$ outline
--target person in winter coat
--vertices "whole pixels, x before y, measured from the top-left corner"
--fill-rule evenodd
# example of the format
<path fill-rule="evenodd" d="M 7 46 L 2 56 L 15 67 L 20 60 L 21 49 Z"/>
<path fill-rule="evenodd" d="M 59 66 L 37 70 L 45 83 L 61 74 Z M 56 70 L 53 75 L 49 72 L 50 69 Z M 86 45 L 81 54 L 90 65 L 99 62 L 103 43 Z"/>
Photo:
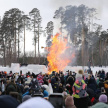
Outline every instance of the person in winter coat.
<path fill-rule="evenodd" d="M 76 76 L 76 80 L 72 88 L 73 90 L 73 95 L 72 95 L 74 98 L 74 103 L 77 108 L 88 108 L 88 105 L 91 105 L 90 100 L 86 91 L 87 86 L 82 77 L 83 77 L 83 71 L 81 70 L 80 69 Z"/>
<path fill-rule="evenodd" d="M 35 78 L 34 77 L 31 81 L 30 85 L 28 86 L 27 87 L 25 91 L 26 91 L 22 96 L 24 97 L 26 95 L 30 95 L 34 96 L 34 94 L 41 94 L 41 90 L 40 92 L 41 86 L 39 84 L 38 80 Z"/>
<path fill-rule="evenodd" d="M 95 97 L 95 93 L 92 89 L 88 88 L 87 87 L 87 92 L 89 96 L 91 103 L 91 105 L 94 105 L 97 101 L 97 99 Z"/>
<path fill-rule="evenodd" d="M 69 94 L 71 94 L 72 88 L 70 85 L 71 84 L 66 84 L 66 92 Z"/>
<path fill-rule="evenodd" d="M 104 87 L 104 80 L 105 79 L 101 78 L 99 80 L 99 85 L 98 85 L 100 89 L 103 87 Z"/>
<path fill-rule="evenodd" d="M 104 81 L 104 86 L 107 97 L 108 95 L 108 80 Z"/>
<path fill-rule="evenodd" d="M 9 95 L 10 92 L 17 92 L 17 85 L 15 83 L 11 82 L 6 85 L 6 90 L 5 88 L 6 95 Z"/>
<path fill-rule="evenodd" d="M 99 102 L 106 103 L 107 105 L 108 101 L 108 97 L 104 94 L 101 94 L 99 98 Z"/>
<path fill-rule="evenodd" d="M 33 78 L 30 84 L 30 91 L 32 95 L 36 94 L 40 94 L 41 93 L 40 88 L 41 90 L 41 87 L 37 79 L 35 78 Z"/>
<path fill-rule="evenodd" d="M 41 87 L 41 92 L 43 93 L 43 97 L 46 98 L 48 98 L 49 94 L 45 87 Z"/>
<path fill-rule="evenodd" d="M 108 80 L 108 73 L 107 71 L 105 78 L 105 80 Z"/>
<path fill-rule="evenodd" d="M 64 76 L 62 72 L 60 75 L 60 81 L 62 84 L 63 86 L 65 83 Z"/>
<path fill-rule="evenodd" d="M 66 84 L 70 84 L 71 88 L 72 87 L 74 83 L 74 79 L 73 76 L 69 76 L 67 79 L 67 80 Z"/>
<path fill-rule="evenodd" d="M 0 108 L 16 108 L 19 104 L 19 102 L 14 98 L 8 95 L 4 95 L 0 96 Z"/>
<path fill-rule="evenodd" d="M 45 84 L 40 87 L 44 87 L 48 93 L 49 94 L 50 94 L 50 90 L 49 85 L 45 85 Z"/>
<path fill-rule="evenodd" d="M 40 85 L 42 85 L 44 83 L 43 79 L 42 72 L 37 76 L 37 79 Z"/>
<path fill-rule="evenodd" d="M 102 72 L 100 74 L 100 79 L 101 77 L 104 81 L 105 77 L 105 71 L 103 69 Z"/>
<path fill-rule="evenodd" d="M 98 103 L 92 106 L 91 108 L 108 108 L 108 105 L 104 103 L 100 103 L 102 102 Z"/>
<path fill-rule="evenodd" d="M 5 92 L 5 81 L 3 81 L 5 80 L 1 81 L 1 85 L 2 93 Z"/>
<path fill-rule="evenodd" d="M 54 93 L 57 93 L 59 88 L 58 83 L 56 80 L 55 76 L 52 76 L 51 81 L 51 83 L 53 90 Z"/>
<path fill-rule="evenodd" d="M 25 84 L 30 84 L 31 82 L 31 78 L 29 77 L 28 77 L 26 82 L 25 80 Z"/>
<path fill-rule="evenodd" d="M 97 88 L 97 84 L 95 80 L 95 78 L 94 78 L 90 75 L 88 79 L 88 82 L 87 87 L 92 89 L 93 91 L 94 89 L 94 93 L 95 92 Z"/>
<path fill-rule="evenodd" d="M 46 73 L 43 79 L 45 85 L 48 85 L 48 75 Z"/>
<path fill-rule="evenodd" d="M 60 82 L 59 87 L 59 88 L 58 92 L 61 93 L 63 92 L 63 86 Z"/>
<path fill-rule="evenodd" d="M 67 80 L 66 84 L 70 84 L 71 89 L 70 90 L 70 94 L 72 94 L 72 87 L 74 83 L 74 77 L 73 76 L 69 76 L 67 79 Z"/>

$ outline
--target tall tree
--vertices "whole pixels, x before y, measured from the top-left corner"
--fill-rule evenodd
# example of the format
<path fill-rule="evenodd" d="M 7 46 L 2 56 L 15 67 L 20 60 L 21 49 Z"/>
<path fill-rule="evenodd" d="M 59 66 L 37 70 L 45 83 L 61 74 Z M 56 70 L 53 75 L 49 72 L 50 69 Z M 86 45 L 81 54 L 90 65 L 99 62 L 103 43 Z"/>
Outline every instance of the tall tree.
<path fill-rule="evenodd" d="M 47 33 L 47 37 L 46 41 L 47 47 L 50 47 L 51 45 L 51 36 L 53 36 L 53 33 L 54 25 L 52 21 L 51 21 L 47 23 L 46 31 Z"/>
<path fill-rule="evenodd" d="M 40 45 L 39 47 L 39 39 L 40 41 L 39 37 L 40 39 L 41 27 L 41 22 L 42 18 L 41 18 L 39 10 L 36 8 L 35 8 L 30 11 L 32 12 L 29 12 L 30 17 L 31 15 L 32 26 L 34 33 L 34 38 L 35 52 L 35 61 L 34 61 L 36 64 L 36 43 L 38 40 L 38 55 L 39 59 L 38 63 L 40 63 L 40 54 L 39 49 Z"/>
<path fill-rule="evenodd" d="M 24 50 L 23 63 L 25 63 L 25 36 L 26 28 L 29 29 L 30 29 L 30 17 L 29 19 L 28 15 L 22 15 L 23 28 L 24 36 Z"/>
<path fill-rule="evenodd" d="M 14 46 L 15 53 L 14 51 L 15 55 L 15 63 L 17 60 L 17 52 L 16 48 L 17 44 L 17 30 L 18 30 L 17 26 L 19 18 L 21 18 L 21 11 L 17 8 L 13 8 L 9 10 L 9 17 L 11 22 L 10 22 L 12 26 L 13 32 L 14 41 L 15 47 Z"/>
<path fill-rule="evenodd" d="M 61 36 L 63 40 L 63 34 L 62 36 L 63 29 L 63 25 L 62 21 L 63 23 L 65 9 L 62 7 L 59 8 L 59 9 L 55 11 L 55 14 L 53 18 L 58 18 L 56 19 L 60 18 L 61 27 L 60 28 Z"/>
<path fill-rule="evenodd" d="M 91 24 L 93 27 L 93 19 L 95 17 L 96 9 L 92 8 L 88 8 L 88 7 L 84 5 L 76 6 L 69 5 L 69 6 L 64 7 L 66 8 L 61 7 L 57 10 L 55 12 L 54 18 L 58 18 L 56 19 L 60 18 L 60 20 L 62 15 L 62 21 L 61 19 L 62 27 L 63 28 L 67 31 L 68 35 L 68 40 L 71 40 L 72 43 L 76 45 L 75 46 L 79 48 L 79 47 L 83 47 L 82 50 L 82 62 L 86 60 L 83 60 L 84 56 L 83 52 L 85 51 L 86 53 L 85 44 L 89 42 L 88 41 L 87 35 L 89 34 L 90 30 L 89 31 Z M 85 61 L 83 64 L 85 65 Z M 93 18 L 92 17 L 93 15 Z"/>

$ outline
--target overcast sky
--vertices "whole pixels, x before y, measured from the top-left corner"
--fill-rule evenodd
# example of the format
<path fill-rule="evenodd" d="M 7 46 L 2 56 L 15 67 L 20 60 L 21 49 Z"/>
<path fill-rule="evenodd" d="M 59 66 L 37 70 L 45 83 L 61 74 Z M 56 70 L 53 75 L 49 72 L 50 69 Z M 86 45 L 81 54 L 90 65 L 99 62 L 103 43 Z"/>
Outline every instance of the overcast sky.
<path fill-rule="evenodd" d="M 55 25 L 55 33 L 56 31 L 60 26 L 58 22 L 57 23 L 55 19 L 53 19 L 53 18 L 55 10 L 59 8 L 61 6 L 66 7 L 64 6 L 71 5 L 78 5 L 76 6 L 83 4 L 88 6 L 89 7 L 96 8 L 97 10 L 99 20 L 100 19 L 97 23 L 102 25 L 104 30 L 108 29 L 108 0 L 0 0 L 0 16 L 3 17 L 4 12 L 7 11 L 12 8 L 18 8 L 23 11 L 24 11 L 26 15 L 27 14 L 34 8 L 38 8 L 40 11 L 40 13 L 42 17 L 42 27 L 45 28 L 47 24 L 47 22 L 52 21 L 54 21 Z M 26 51 L 27 51 L 31 50 L 31 52 L 34 48 L 32 44 L 32 38 L 33 36 L 29 33 L 27 31 L 26 35 L 27 39 L 26 37 Z M 40 42 L 41 44 L 41 46 L 45 46 L 45 39 L 44 37 L 42 41 L 42 38 Z M 43 52 L 42 49 L 41 52 Z"/>

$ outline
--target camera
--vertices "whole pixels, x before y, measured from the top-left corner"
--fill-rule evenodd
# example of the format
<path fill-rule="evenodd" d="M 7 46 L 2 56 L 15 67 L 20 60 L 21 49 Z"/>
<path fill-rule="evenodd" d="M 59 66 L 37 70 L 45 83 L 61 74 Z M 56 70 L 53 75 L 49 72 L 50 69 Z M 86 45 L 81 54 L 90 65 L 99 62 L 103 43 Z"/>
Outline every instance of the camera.
<path fill-rule="evenodd" d="M 101 87 L 101 93 L 105 93 L 105 91 L 104 87 Z"/>

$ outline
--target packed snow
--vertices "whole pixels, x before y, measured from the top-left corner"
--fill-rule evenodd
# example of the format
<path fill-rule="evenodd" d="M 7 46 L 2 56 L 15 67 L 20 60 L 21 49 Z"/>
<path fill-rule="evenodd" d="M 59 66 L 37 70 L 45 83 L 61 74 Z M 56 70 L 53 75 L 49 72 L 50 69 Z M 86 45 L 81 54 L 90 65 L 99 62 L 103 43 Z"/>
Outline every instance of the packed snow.
<path fill-rule="evenodd" d="M 44 65 L 39 65 L 29 64 L 28 66 L 24 66 L 20 67 L 21 66 L 17 63 L 13 63 L 12 62 L 11 67 L 6 66 L 8 67 L 4 67 L 0 66 L 0 71 L 6 71 L 8 74 L 11 70 L 14 74 L 15 72 L 19 73 L 21 70 L 23 75 L 24 74 L 28 72 L 29 70 L 29 72 L 33 72 L 37 74 L 41 72 L 44 74 L 48 72 L 48 68 Z M 66 66 L 64 70 L 63 69 L 64 74 L 67 70 L 68 72 L 68 70 L 73 72 L 73 71 L 77 73 L 79 69 L 80 70 L 81 69 L 85 71 L 86 70 L 89 68 L 87 66 L 81 67 L 83 66 Z M 101 70 L 103 69 L 105 72 L 108 72 L 108 66 L 106 67 L 102 66 L 104 67 L 98 67 L 94 66 L 96 67 L 91 67 L 91 69 L 93 72 L 93 74 L 97 73 L 95 72 Z"/>

